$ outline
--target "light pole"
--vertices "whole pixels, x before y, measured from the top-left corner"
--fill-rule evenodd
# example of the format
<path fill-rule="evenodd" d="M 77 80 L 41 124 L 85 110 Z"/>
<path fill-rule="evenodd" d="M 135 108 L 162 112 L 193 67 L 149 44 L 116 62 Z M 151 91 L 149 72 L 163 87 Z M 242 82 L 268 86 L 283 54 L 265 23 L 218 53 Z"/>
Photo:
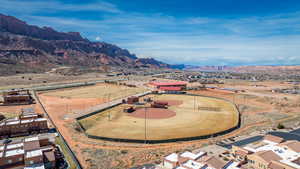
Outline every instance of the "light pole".
<path fill-rule="evenodd" d="M 196 111 L 196 96 L 194 96 L 194 111 Z"/>
<path fill-rule="evenodd" d="M 146 138 L 146 131 L 147 131 L 146 128 L 146 121 L 147 115 L 146 117 L 147 109 L 146 107 L 144 108 L 145 110 L 144 114 L 145 112 L 145 122 L 144 120 L 145 130 L 144 132 L 145 136 L 144 134 L 145 139 L 144 137 L 145 143 L 146 144 L 147 143 Z"/>

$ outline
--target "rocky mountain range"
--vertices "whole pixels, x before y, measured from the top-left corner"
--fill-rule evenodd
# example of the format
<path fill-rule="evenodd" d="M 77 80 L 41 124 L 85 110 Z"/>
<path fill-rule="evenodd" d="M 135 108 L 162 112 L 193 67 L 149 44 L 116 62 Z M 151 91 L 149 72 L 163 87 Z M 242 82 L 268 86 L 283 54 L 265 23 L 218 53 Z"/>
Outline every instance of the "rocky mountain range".
<path fill-rule="evenodd" d="M 93 67 L 99 67 L 104 66 L 128 68 L 167 68 L 169 65 L 151 58 L 138 58 L 127 50 L 119 47 L 115 45 L 103 42 L 92 42 L 84 38 L 77 32 L 59 32 L 49 27 L 41 27 L 30 25 L 14 17 L 0 14 L 0 74 L 10 74 L 30 72 L 43 72 L 57 66 Z"/>

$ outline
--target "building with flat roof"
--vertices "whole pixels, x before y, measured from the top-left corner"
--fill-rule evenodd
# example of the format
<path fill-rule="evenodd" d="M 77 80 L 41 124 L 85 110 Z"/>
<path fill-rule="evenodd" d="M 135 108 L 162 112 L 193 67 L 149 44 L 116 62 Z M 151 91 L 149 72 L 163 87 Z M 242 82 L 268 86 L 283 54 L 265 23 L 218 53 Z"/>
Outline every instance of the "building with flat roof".
<path fill-rule="evenodd" d="M 32 104 L 34 103 L 34 99 L 29 91 L 30 90 L 10 90 L 12 91 L 3 92 L 3 104 L 6 105 L 10 105 L 27 104 Z"/>
<path fill-rule="evenodd" d="M 174 153 L 171 154 L 165 157 L 163 161 L 162 168 L 167 169 L 239 169 L 238 164 L 238 163 L 233 161 L 229 161 L 225 162 L 213 156 L 208 156 L 206 152 L 201 151 L 197 153 L 194 153 L 186 151 L 186 152 L 180 154 Z"/>
<path fill-rule="evenodd" d="M 56 162 L 58 158 L 57 154 L 60 154 L 59 150 L 54 143 L 53 140 L 48 137 L 38 136 L 30 137 L 18 140 L 11 143 L 4 144 L 0 144 L 0 168 L 23 167 L 27 169 L 52 169 L 56 167 Z"/>
<path fill-rule="evenodd" d="M 15 118 L 6 119 L 0 123 L 0 137 L 10 137 L 22 135 L 26 135 L 35 132 L 47 131 L 48 130 L 48 126 L 47 119 L 38 114 L 36 114 L 32 108 L 28 108 L 26 109 L 22 109 L 22 110 L 19 116 Z"/>
<path fill-rule="evenodd" d="M 170 90 L 173 91 L 178 91 L 185 90 L 187 86 L 187 83 L 185 82 L 179 82 L 181 81 L 175 82 L 157 82 L 156 81 L 148 83 L 156 88 L 156 89 L 170 91 Z"/>

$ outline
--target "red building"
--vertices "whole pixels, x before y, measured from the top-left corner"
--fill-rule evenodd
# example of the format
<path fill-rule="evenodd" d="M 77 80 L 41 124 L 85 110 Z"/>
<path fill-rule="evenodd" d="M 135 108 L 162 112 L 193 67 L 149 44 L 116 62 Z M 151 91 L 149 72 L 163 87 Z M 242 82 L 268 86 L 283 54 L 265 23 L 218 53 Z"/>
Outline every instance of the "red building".
<path fill-rule="evenodd" d="M 127 99 L 127 104 L 133 104 L 139 102 L 139 98 L 134 96 L 130 97 Z"/>
<path fill-rule="evenodd" d="M 152 108 L 167 108 L 168 104 L 168 102 L 158 101 L 154 101 L 151 105 Z"/>
<path fill-rule="evenodd" d="M 180 87 L 161 87 L 158 89 L 165 91 L 180 91 L 183 89 Z"/>
<path fill-rule="evenodd" d="M 182 90 L 185 90 L 187 86 L 187 83 L 185 82 L 150 82 L 150 85 L 152 85 L 156 87 L 157 89 L 164 90 L 173 90 L 174 92 L 174 88 L 176 91 Z"/>
<path fill-rule="evenodd" d="M 4 105 L 19 104 L 33 104 L 34 102 L 34 100 L 29 90 L 21 90 L 15 91 L 17 90 L 11 90 L 13 91 L 4 92 L 3 95 L 3 103 Z"/>

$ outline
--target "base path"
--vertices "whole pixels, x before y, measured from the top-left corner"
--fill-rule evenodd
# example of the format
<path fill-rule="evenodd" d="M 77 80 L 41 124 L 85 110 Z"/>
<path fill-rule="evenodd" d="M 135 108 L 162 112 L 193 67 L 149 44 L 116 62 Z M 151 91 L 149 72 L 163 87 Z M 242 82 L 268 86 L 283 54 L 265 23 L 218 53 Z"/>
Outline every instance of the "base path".
<path fill-rule="evenodd" d="M 172 117 L 176 115 L 177 114 L 173 111 L 168 109 L 158 108 L 141 108 L 139 109 L 138 109 L 132 113 L 131 113 L 128 115 L 134 117 L 139 118 L 156 119 L 163 119 Z"/>

